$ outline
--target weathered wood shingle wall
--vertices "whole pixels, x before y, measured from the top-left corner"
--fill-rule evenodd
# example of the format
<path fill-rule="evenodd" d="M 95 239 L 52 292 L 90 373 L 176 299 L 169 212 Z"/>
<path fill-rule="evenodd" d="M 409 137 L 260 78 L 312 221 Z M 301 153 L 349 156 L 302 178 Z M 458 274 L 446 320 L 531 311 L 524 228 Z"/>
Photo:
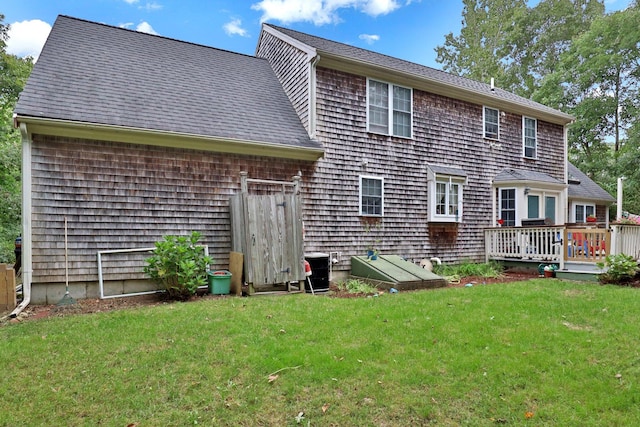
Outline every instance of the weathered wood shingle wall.
<path fill-rule="evenodd" d="M 307 54 L 277 38 L 267 32 L 263 32 L 262 37 L 256 51 L 256 56 L 267 59 L 270 63 L 305 128 L 309 131 L 309 80 L 310 66 Z"/>
<path fill-rule="evenodd" d="M 494 176 L 503 169 L 509 167 L 542 171 L 563 181 L 563 130 L 561 126 L 538 121 L 538 139 L 539 161 L 522 158 L 522 116 L 506 112 L 500 119 L 500 144 L 491 144 L 482 137 L 482 106 L 416 90 L 413 94 L 414 122 L 414 139 L 405 139 L 371 134 L 366 131 L 366 77 L 320 68 L 317 73 L 317 136 L 325 148 L 325 156 L 319 162 L 311 182 L 307 182 L 305 194 L 305 224 L 307 232 L 306 251 L 338 251 L 344 255 L 336 269 L 349 269 L 349 255 L 361 254 L 371 241 L 379 240 L 380 251 L 399 254 L 415 260 L 425 257 L 438 256 L 445 260 L 482 259 L 484 255 L 483 228 L 492 226 L 491 183 Z M 427 188 L 426 163 L 447 165 L 463 169 L 468 175 L 468 183 L 464 186 L 463 219 L 451 238 L 451 230 L 442 231 L 446 236 L 431 236 L 427 218 Z M 358 212 L 359 175 L 384 176 L 384 215 L 380 227 L 372 227 L 368 233 Z"/>
<path fill-rule="evenodd" d="M 153 247 L 154 242 L 169 234 L 185 235 L 194 230 L 201 232 L 217 267 L 226 267 L 230 250 L 229 197 L 240 190 L 240 171 L 247 170 L 250 177 L 278 180 L 290 180 L 298 171 L 302 171 L 302 186 L 311 173 L 312 163 L 299 161 L 236 155 L 138 145 L 49 137 L 34 135 L 33 147 L 32 226 L 34 283 L 64 282 L 64 217 L 68 219 L 69 270 L 70 281 L 97 282 L 96 251 L 130 248 Z M 118 256 L 118 262 L 110 265 L 109 280 L 140 279 L 141 255 Z"/>

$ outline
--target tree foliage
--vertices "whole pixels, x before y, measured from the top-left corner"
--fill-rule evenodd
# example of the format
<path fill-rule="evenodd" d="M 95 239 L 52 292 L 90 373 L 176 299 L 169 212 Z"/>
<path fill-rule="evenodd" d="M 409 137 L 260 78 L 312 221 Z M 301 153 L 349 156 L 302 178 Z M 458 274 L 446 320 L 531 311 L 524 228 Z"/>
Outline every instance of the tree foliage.
<path fill-rule="evenodd" d="M 635 1 L 626 10 L 605 14 L 604 0 L 542 0 L 530 8 L 525 2 L 502 0 L 464 0 L 463 27 L 459 36 L 447 35 L 443 46 L 437 47 L 438 60 L 446 71 L 487 82 L 489 77 L 494 77 L 497 85 L 523 96 L 574 115 L 576 120 L 569 129 L 569 159 L 610 193 L 615 194 L 617 176 L 625 176 L 624 209 L 640 213 L 640 178 L 637 166 L 640 146 L 640 27 L 640 2 Z M 504 13 L 505 8 L 511 8 L 510 13 Z"/>
<path fill-rule="evenodd" d="M 31 57 L 24 59 L 6 53 L 6 43 L 8 36 L 9 25 L 4 24 L 4 16 L 0 14 L 0 196 L 2 200 L 0 207 L 0 262 L 6 263 L 13 262 L 14 239 L 20 234 L 21 224 L 21 141 L 19 131 L 13 127 L 13 111 L 19 95 L 22 90 L 31 71 L 33 64 Z"/>

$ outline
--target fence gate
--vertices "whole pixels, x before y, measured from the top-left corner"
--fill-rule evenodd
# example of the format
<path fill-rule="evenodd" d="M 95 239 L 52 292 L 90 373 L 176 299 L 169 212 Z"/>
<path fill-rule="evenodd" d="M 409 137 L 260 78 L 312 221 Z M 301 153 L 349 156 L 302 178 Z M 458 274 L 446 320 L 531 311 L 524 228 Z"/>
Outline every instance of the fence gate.
<path fill-rule="evenodd" d="M 300 176 L 295 176 L 291 182 L 249 179 L 246 172 L 241 172 L 241 193 L 233 195 L 230 200 L 233 251 L 243 253 L 245 281 L 250 285 L 249 292 L 280 290 L 292 291 L 291 282 L 299 282 L 299 289 L 304 291 L 304 254 L 302 232 L 302 216 L 299 190 Z M 249 194 L 249 185 L 255 186 L 258 194 Z"/>

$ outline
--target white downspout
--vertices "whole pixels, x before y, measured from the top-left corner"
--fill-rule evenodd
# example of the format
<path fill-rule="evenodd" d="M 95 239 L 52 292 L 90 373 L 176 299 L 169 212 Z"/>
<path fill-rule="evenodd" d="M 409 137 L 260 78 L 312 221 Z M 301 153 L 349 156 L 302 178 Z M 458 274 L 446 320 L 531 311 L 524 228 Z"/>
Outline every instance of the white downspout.
<path fill-rule="evenodd" d="M 30 303 L 31 297 L 32 263 L 32 231 L 31 227 L 32 197 L 31 193 L 32 183 L 32 140 L 25 123 L 20 123 L 19 127 L 22 138 L 22 267 L 23 289 L 23 301 L 10 313 L 10 317 L 15 318 Z"/>
<path fill-rule="evenodd" d="M 617 180 L 617 207 L 616 220 L 619 221 L 622 219 L 623 213 L 623 181 L 627 178 L 623 177 L 619 177 Z"/>

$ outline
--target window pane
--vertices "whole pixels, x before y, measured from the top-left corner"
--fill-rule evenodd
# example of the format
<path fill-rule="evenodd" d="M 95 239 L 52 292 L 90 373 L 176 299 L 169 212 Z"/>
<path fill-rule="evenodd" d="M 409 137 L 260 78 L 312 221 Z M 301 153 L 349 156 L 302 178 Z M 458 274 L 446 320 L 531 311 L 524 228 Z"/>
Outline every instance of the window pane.
<path fill-rule="evenodd" d="M 534 158 L 536 157 L 536 128 L 537 120 L 529 118 L 524 118 L 524 147 L 525 157 Z"/>
<path fill-rule="evenodd" d="M 382 179 L 362 178 L 361 183 L 361 191 L 362 195 L 361 206 L 361 214 L 368 215 L 382 215 Z"/>
<path fill-rule="evenodd" d="M 406 113 L 394 111 L 393 116 L 394 120 L 393 131 L 393 135 L 407 137 L 411 137 L 411 117 L 409 113 Z"/>
<path fill-rule="evenodd" d="M 555 224 L 556 200 L 556 198 L 552 196 L 547 196 L 545 199 L 545 219 L 550 219 L 552 224 Z"/>
<path fill-rule="evenodd" d="M 446 183 L 436 183 L 436 214 L 441 215 L 446 214 Z"/>
<path fill-rule="evenodd" d="M 407 137 L 411 137 L 411 90 L 406 88 L 395 86 L 393 88 L 393 135 Z"/>
<path fill-rule="evenodd" d="M 487 138 L 498 139 L 499 121 L 499 110 L 486 107 L 484 109 L 484 136 Z"/>
<path fill-rule="evenodd" d="M 515 189 L 502 189 L 500 193 L 501 197 L 501 201 L 500 218 L 504 221 L 503 225 L 508 226 L 515 226 Z"/>
<path fill-rule="evenodd" d="M 538 218 L 539 216 L 539 196 L 535 196 L 529 195 L 528 198 L 528 218 Z"/>
<path fill-rule="evenodd" d="M 585 212 L 587 217 L 590 216 L 595 216 L 595 210 L 594 206 L 592 206 L 588 205 L 590 206 L 585 206 Z"/>
<path fill-rule="evenodd" d="M 456 184 L 451 184 L 450 186 L 449 199 L 449 215 L 458 215 L 458 187 L 460 187 Z"/>
<path fill-rule="evenodd" d="M 578 222 L 585 222 L 584 205 L 576 205 L 575 210 L 575 221 Z"/>
<path fill-rule="evenodd" d="M 388 105 L 389 101 L 388 85 L 387 84 L 370 80 L 369 83 L 369 130 L 371 131 L 383 133 L 388 133 L 389 117 Z"/>

